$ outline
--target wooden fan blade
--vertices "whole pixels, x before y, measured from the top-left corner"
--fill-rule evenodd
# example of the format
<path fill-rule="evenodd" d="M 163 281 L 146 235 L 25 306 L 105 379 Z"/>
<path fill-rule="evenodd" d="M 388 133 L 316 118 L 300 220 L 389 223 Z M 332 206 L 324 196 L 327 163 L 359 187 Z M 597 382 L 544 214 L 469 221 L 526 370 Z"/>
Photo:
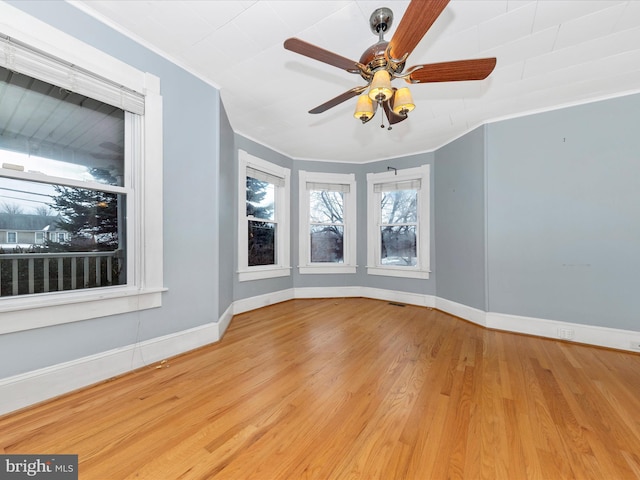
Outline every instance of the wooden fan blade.
<path fill-rule="evenodd" d="M 358 86 L 360 87 L 355 87 L 332 99 L 316 107 L 309 111 L 309 113 L 314 114 L 321 113 L 353 97 L 358 95 L 366 90 L 367 86 Z"/>
<path fill-rule="evenodd" d="M 394 58 L 398 59 L 406 54 L 410 54 L 445 8 L 450 0 L 412 0 L 402 18 L 390 42 L 390 55 Z"/>
<path fill-rule="evenodd" d="M 409 82 L 414 83 L 444 82 L 455 81 L 480 80 L 484 79 L 494 70 L 496 63 L 496 58 L 482 58 L 477 59 L 454 61 L 422 65 L 421 64 L 420 68 L 409 75 Z"/>
<path fill-rule="evenodd" d="M 351 72 L 355 71 L 356 74 L 359 70 L 356 61 L 343 57 L 327 50 L 321 48 L 297 38 L 290 38 L 284 41 L 284 48 L 291 51 L 342 69 Z"/>

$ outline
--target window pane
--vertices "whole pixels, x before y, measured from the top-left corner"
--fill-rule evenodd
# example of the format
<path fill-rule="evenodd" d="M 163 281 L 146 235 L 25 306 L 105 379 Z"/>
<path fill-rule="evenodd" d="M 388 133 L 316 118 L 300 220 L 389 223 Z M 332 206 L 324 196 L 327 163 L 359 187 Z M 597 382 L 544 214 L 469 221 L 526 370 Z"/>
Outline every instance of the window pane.
<path fill-rule="evenodd" d="M 341 192 L 327 191 L 309 190 L 310 200 L 310 221 L 313 223 L 344 223 L 344 214 L 343 203 L 344 194 Z"/>
<path fill-rule="evenodd" d="M 395 191 L 385 192 L 382 194 L 381 209 L 381 224 L 387 224 L 410 223 L 417 221 L 417 190 L 393 190 Z"/>
<path fill-rule="evenodd" d="M 10 163 L 22 166 L 25 171 L 36 171 L 48 175 L 80 180 L 88 180 L 113 185 L 123 186 L 124 160 L 124 114 L 123 110 L 24 75 L 0 67 L 0 91 L 2 95 L 2 107 L 0 111 L 0 137 L 1 163 Z"/>
<path fill-rule="evenodd" d="M 10 229 L 14 232 L 15 243 L 0 245 L 0 295 L 5 296 L 68 290 L 126 284 L 126 238 L 124 226 L 125 197 L 114 193 L 10 179 L 0 177 L 0 197 L 5 206 L 0 213 L 0 231 Z"/>
<path fill-rule="evenodd" d="M 275 206 L 274 202 L 275 196 L 275 185 L 246 176 L 246 215 L 266 220 L 275 220 Z"/>
<path fill-rule="evenodd" d="M 276 224 L 267 222 L 261 222 L 248 220 L 248 266 L 268 265 L 272 265 L 276 264 L 275 251 Z"/>
<path fill-rule="evenodd" d="M 310 236 L 311 262 L 314 263 L 318 262 L 343 263 L 344 259 L 343 245 L 344 227 L 339 226 L 312 225 L 310 228 Z"/>
<path fill-rule="evenodd" d="M 417 262 L 416 226 L 387 226 L 381 228 L 381 265 L 408 266 L 415 266 Z"/>

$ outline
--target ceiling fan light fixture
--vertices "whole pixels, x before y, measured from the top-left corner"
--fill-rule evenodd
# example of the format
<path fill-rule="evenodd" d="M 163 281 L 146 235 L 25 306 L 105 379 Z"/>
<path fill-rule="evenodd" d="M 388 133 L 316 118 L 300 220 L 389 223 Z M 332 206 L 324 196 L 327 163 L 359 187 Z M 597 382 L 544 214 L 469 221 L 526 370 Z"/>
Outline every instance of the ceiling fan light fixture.
<path fill-rule="evenodd" d="M 385 70 L 378 70 L 374 75 L 368 95 L 372 101 L 381 102 L 388 100 L 393 94 L 389 72 Z"/>
<path fill-rule="evenodd" d="M 394 101 L 393 111 L 397 114 L 402 115 L 406 115 L 415 108 L 411 93 L 408 87 L 404 87 L 399 89 L 395 92 Z"/>
<path fill-rule="evenodd" d="M 359 95 L 354 116 L 354 117 L 362 121 L 363 123 L 370 119 L 374 114 L 374 110 L 373 103 L 369 96 L 366 93 Z"/>

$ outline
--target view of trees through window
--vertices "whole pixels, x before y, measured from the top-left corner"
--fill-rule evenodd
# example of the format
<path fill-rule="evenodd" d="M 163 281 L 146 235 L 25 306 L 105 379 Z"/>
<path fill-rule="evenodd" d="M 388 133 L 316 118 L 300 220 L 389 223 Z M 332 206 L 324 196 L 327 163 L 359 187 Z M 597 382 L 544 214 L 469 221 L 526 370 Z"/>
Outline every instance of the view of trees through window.
<path fill-rule="evenodd" d="M 120 195 L 102 191 L 68 187 L 55 185 L 50 208 L 58 214 L 57 226 L 63 230 L 70 233 L 70 240 L 65 246 L 69 251 L 90 249 L 97 251 L 117 250 L 120 246 L 119 219 L 123 201 L 119 201 Z M 94 168 L 89 170 L 98 183 L 110 183 L 111 175 L 107 170 Z"/>
<path fill-rule="evenodd" d="M 0 296 L 6 296 L 122 284 L 126 282 L 124 248 L 124 229 L 120 225 L 119 219 L 124 217 L 125 197 L 111 192 L 52 184 L 46 184 L 0 177 Z M 90 168 L 96 182 L 103 183 L 109 180 L 108 172 Z"/>
<path fill-rule="evenodd" d="M 391 191 L 383 192 L 381 202 L 381 222 L 380 226 L 381 256 L 381 265 L 404 266 L 415 266 L 417 262 L 417 229 L 418 223 L 417 210 L 418 190 L 393 190 Z"/>
<path fill-rule="evenodd" d="M 276 264 L 276 234 L 277 224 L 275 220 L 275 185 L 247 176 L 246 181 L 246 213 L 248 221 L 248 266 L 272 265 Z"/>
<path fill-rule="evenodd" d="M 333 263 L 344 263 L 344 194 L 338 191 L 316 190 L 309 190 L 310 220 L 310 259 L 312 263 L 328 262 Z"/>

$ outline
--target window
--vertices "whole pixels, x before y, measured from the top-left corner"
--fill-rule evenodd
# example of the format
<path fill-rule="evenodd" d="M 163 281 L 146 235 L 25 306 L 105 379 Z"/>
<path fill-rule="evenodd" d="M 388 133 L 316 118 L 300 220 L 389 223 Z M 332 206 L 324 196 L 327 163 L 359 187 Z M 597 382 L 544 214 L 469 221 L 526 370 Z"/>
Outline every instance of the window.
<path fill-rule="evenodd" d="M 11 232 L 7 232 L 6 236 L 7 238 L 7 243 L 14 244 L 18 243 L 17 242 L 17 232 L 13 231 L 9 231 Z"/>
<path fill-rule="evenodd" d="M 4 3 L 0 3 L 0 16 L 4 21 L 0 33 L 0 86 L 3 104 L 0 122 L 0 201 L 11 206 L 2 222 L 16 224 L 37 246 L 24 253 L 0 255 L 0 312 L 11 311 L 12 315 L 0 323 L 0 333 L 99 317 L 160 306 L 162 287 L 162 114 L 159 79 L 139 71 L 51 27 Z"/>
<path fill-rule="evenodd" d="M 429 165 L 419 167 L 402 170 L 368 174 L 368 263 L 367 270 L 369 274 L 429 279 L 429 181 Z"/>
<path fill-rule="evenodd" d="M 260 159 L 240 150 L 239 155 L 239 183 L 238 187 L 239 225 L 238 237 L 239 241 L 239 280 L 244 281 L 290 275 L 289 230 L 289 186 L 290 170 Z"/>
<path fill-rule="evenodd" d="M 355 212 L 356 184 L 354 174 L 330 174 L 299 171 L 299 182 L 300 233 L 299 240 L 299 270 L 300 274 L 321 273 L 356 273 L 356 268 L 356 219 Z"/>

